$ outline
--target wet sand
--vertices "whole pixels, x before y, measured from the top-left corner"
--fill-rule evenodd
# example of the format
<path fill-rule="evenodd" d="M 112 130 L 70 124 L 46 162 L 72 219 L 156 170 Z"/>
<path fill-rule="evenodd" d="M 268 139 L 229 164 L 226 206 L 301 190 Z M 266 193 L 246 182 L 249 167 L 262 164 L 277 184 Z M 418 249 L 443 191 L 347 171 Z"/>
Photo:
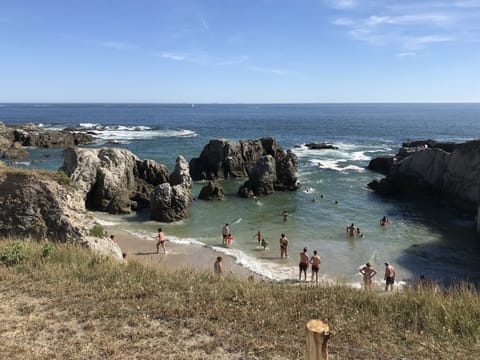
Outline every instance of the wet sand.
<path fill-rule="evenodd" d="M 169 242 L 167 236 L 166 248 L 168 253 L 164 255 L 161 246 L 157 255 L 156 250 L 156 239 L 146 240 L 142 238 L 124 231 L 111 227 L 106 227 L 109 236 L 114 235 L 115 240 L 122 250 L 122 252 L 127 254 L 126 259 L 134 259 L 138 261 L 152 264 L 159 267 L 163 271 L 195 270 L 200 272 L 207 271 L 213 273 L 213 266 L 217 256 L 222 256 L 223 269 L 225 275 L 248 277 L 253 274 L 256 279 L 261 277 L 236 263 L 234 258 L 197 244 L 180 244 Z"/>

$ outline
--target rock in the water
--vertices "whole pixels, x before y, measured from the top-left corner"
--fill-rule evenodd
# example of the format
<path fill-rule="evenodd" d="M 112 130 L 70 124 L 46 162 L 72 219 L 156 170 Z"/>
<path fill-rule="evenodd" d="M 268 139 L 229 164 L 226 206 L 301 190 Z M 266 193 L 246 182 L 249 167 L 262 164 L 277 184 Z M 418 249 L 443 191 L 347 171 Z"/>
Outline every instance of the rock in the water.
<path fill-rule="evenodd" d="M 368 165 L 368 169 L 377 172 L 387 175 L 392 167 L 395 163 L 396 162 L 395 157 L 389 156 L 383 156 L 381 157 L 375 158 L 371 160 L 370 161 Z"/>
<path fill-rule="evenodd" d="M 333 144 L 322 142 L 320 143 L 307 143 L 305 146 L 310 149 L 315 150 L 331 149 L 336 150 L 338 149 L 338 147 L 333 145 Z"/>
<path fill-rule="evenodd" d="M 209 181 L 207 185 L 203 187 L 202 188 L 198 196 L 199 199 L 206 200 L 223 200 L 224 198 L 224 190 L 218 183 L 213 181 Z"/>

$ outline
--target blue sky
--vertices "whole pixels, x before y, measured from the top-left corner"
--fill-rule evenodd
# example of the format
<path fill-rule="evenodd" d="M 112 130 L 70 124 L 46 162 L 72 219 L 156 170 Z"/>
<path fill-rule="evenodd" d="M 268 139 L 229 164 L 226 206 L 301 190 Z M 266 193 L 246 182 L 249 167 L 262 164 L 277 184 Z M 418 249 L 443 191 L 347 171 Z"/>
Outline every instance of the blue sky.
<path fill-rule="evenodd" d="M 218 0 L 214 1 L 172 0 L 41 0 L 3 0 L 0 4 L 0 102 L 130 102 L 183 103 L 414 102 L 480 102 L 480 0 L 447 1 L 379 0 Z"/>

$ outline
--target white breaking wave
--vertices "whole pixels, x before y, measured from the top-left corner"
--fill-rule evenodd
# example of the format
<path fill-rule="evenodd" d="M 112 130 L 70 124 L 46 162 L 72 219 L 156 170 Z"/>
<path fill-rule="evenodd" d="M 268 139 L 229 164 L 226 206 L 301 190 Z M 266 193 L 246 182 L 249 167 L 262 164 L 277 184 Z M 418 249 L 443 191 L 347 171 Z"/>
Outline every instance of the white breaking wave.
<path fill-rule="evenodd" d="M 106 141 L 116 141 L 123 143 L 129 140 L 147 139 L 171 137 L 196 137 L 198 134 L 191 130 L 185 129 L 157 129 L 147 126 L 140 125 L 136 126 L 114 125 L 103 125 L 95 123 L 80 123 L 79 126 L 78 131 L 91 131 L 99 138 Z"/>
<path fill-rule="evenodd" d="M 341 163 L 345 162 L 345 160 L 321 160 L 313 159 L 315 160 L 311 160 L 311 162 L 323 169 L 328 169 L 337 171 L 342 172 L 350 170 L 361 172 L 365 171 L 365 169 L 359 166 L 350 164 L 350 165 L 345 166 L 341 167 L 340 164 Z"/>

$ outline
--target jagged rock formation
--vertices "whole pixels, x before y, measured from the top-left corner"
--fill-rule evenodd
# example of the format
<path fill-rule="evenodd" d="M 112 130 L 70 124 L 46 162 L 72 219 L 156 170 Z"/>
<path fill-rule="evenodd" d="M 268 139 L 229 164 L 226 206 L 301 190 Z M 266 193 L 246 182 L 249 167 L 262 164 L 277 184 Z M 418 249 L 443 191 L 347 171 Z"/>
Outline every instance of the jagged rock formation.
<path fill-rule="evenodd" d="M 369 187 L 384 195 L 419 195 L 432 197 L 441 201 L 445 201 L 463 211 L 476 212 L 480 203 L 480 141 L 477 140 L 455 145 L 450 153 L 438 148 L 424 148 L 411 154 L 397 163 L 391 168 L 387 177 L 379 181 L 370 182 Z"/>
<path fill-rule="evenodd" d="M 47 148 L 54 147 L 70 147 L 78 145 L 85 145 L 93 143 L 95 139 L 92 135 L 83 133 L 60 130 L 50 130 L 31 124 L 8 126 L 0 122 L 0 152 L 4 152 L 10 148 L 21 149 L 22 146 L 27 146 Z M 28 153 L 22 153 L 14 150 L 15 156 L 23 155 L 28 157 Z"/>
<path fill-rule="evenodd" d="M 391 168 L 398 162 L 406 158 L 412 154 L 425 149 L 440 149 L 446 152 L 450 153 L 453 151 L 455 144 L 451 142 L 440 142 L 432 140 L 419 140 L 417 141 L 410 141 L 402 143 L 402 146 L 399 150 L 395 156 L 384 156 L 375 158 L 370 161 L 367 168 L 370 170 L 381 173 L 385 175 L 389 173 Z"/>
<path fill-rule="evenodd" d="M 223 200 L 224 198 L 224 190 L 217 182 L 213 181 L 209 181 L 208 184 L 203 187 L 202 188 L 198 196 L 199 199 L 206 200 Z"/>
<path fill-rule="evenodd" d="M 82 192 L 84 200 L 88 209 L 108 212 L 113 214 L 126 213 L 150 206 L 150 194 L 155 186 L 162 183 L 168 182 L 168 171 L 166 167 L 152 160 L 141 160 L 128 150 L 115 148 L 89 149 L 71 148 L 64 151 L 64 163 L 61 170 L 65 172 Z"/>
<path fill-rule="evenodd" d="M 200 157 L 191 159 L 190 164 L 190 173 L 194 181 L 201 180 L 206 180 L 223 179 L 231 177 L 236 178 L 248 176 L 249 171 L 262 156 L 268 155 L 275 156 L 278 154 L 283 154 L 283 150 L 277 145 L 276 140 L 270 137 L 266 137 L 258 140 L 251 140 L 231 141 L 223 139 L 219 139 L 211 140 L 204 148 Z"/>
<path fill-rule="evenodd" d="M 88 235 L 94 224 L 92 219 L 87 216 L 82 196 L 82 192 L 72 186 L 65 183 L 65 179 L 61 174 L 49 172 L 13 170 L 2 165 L 0 169 L 0 201 L 2 205 L 2 215 L 0 219 L 0 237 L 19 239 L 47 240 L 59 242 L 78 243 L 107 255 L 122 259 L 121 249 L 109 239 L 95 238 Z"/>
<path fill-rule="evenodd" d="M 191 192 L 192 184 L 192 179 L 190 175 L 188 163 L 183 156 L 179 156 L 176 161 L 176 165 L 174 170 L 170 177 L 170 183 L 166 182 L 156 186 L 150 197 L 151 206 L 150 211 L 151 218 L 158 221 L 169 222 L 181 220 L 187 216 L 188 208 L 192 201 L 192 196 Z"/>
<path fill-rule="evenodd" d="M 286 152 L 279 146 L 274 138 L 266 137 L 258 140 L 242 140 L 238 142 L 221 139 L 211 140 L 204 148 L 199 158 L 195 158 L 190 161 L 190 172 L 193 180 L 210 180 L 230 178 L 249 177 L 249 179 L 239 190 L 240 197 L 248 197 L 270 194 L 275 191 L 295 190 L 298 188 L 296 174 L 298 164 L 296 156 L 290 151 Z"/>
<path fill-rule="evenodd" d="M 298 189 L 298 184 L 296 174 L 298 163 L 296 155 L 287 150 L 286 154 L 278 155 L 275 160 L 271 155 L 267 155 L 258 160 L 256 164 L 251 170 L 249 176 L 249 180 L 242 185 L 239 190 L 240 197 L 251 197 L 261 195 L 269 195 L 276 191 L 292 191 Z"/>
<path fill-rule="evenodd" d="M 329 143 L 322 142 L 320 143 L 309 143 L 305 144 L 306 147 L 312 150 L 321 150 L 330 149 L 337 150 L 338 148 L 338 147 L 334 145 Z"/>

